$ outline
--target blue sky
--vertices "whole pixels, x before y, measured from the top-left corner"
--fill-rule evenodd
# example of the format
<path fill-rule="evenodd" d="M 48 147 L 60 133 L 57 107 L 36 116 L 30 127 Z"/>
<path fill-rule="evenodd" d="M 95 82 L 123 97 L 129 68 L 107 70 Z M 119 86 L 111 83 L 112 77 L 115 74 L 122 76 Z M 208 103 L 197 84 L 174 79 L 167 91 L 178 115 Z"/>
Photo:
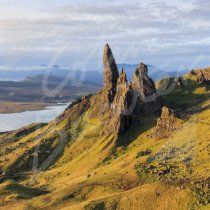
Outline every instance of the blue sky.
<path fill-rule="evenodd" d="M 132 0 L 128 1 L 122 0 L 111 1 L 83 0 L 21 0 L 0 0 L 0 70 L 7 69 L 15 69 L 20 70 L 34 67 L 44 64 L 50 65 L 57 64 L 73 69 L 80 69 L 84 70 L 97 69 L 101 68 L 103 48 L 105 43 L 109 43 L 113 51 L 115 57 L 118 63 L 137 63 L 144 62 L 167 70 L 188 69 L 200 67 L 210 66 L 210 40 L 209 36 L 210 32 L 210 12 L 209 14 L 210 2 L 207 0 L 188 0 L 184 1 L 148 0 L 142 1 Z"/>

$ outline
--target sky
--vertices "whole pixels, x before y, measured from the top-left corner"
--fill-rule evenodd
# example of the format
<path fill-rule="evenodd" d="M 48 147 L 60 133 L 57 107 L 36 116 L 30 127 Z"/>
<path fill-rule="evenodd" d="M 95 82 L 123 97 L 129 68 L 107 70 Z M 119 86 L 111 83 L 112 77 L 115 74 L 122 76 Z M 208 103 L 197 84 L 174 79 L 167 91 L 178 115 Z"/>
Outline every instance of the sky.
<path fill-rule="evenodd" d="M 210 66 L 210 15 L 209 11 L 210 5 L 210 0 L 187 0 L 183 1 L 179 0 L 174 1 L 162 0 L 144 0 L 143 2 L 139 0 L 110 0 L 104 1 L 91 0 L 0 0 L 0 70 L 21 70 L 35 68 L 43 64 L 50 66 L 55 64 L 72 69 L 91 70 L 100 69 L 102 65 L 103 46 L 108 42 L 118 63 L 123 63 L 136 64 L 142 62 L 167 70 L 182 70 Z"/>

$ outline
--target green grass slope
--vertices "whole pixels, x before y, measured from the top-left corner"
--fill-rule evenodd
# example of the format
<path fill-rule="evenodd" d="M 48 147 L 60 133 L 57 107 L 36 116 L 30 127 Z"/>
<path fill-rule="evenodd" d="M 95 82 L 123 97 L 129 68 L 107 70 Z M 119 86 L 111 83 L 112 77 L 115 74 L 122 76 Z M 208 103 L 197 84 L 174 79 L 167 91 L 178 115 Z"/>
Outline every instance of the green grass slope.
<path fill-rule="evenodd" d="M 95 210 L 99 209 L 166 210 L 203 209 L 210 209 L 210 193 L 209 189 L 210 183 L 210 140 L 209 136 L 210 120 L 210 112 L 209 87 L 204 85 L 197 85 L 193 77 L 186 74 L 187 87 L 176 87 L 171 93 L 164 96 L 165 102 L 169 107 L 176 109 L 182 118 L 181 126 L 168 137 L 158 140 L 151 139 L 150 135 L 154 128 L 157 120 L 155 117 L 146 118 L 142 117 L 142 126 L 134 126 L 124 135 L 117 139 L 111 135 L 101 135 L 103 125 L 100 119 L 91 118 L 92 110 L 88 108 L 79 112 L 73 111 L 77 104 L 71 109 L 67 109 L 64 114 L 47 125 L 41 126 L 29 132 L 30 127 L 22 129 L 21 135 L 16 132 L 8 134 L 1 134 L 0 168 L 2 172 L 0 179 L 0 209 L 74 209 Z M 165 83 L 158 84 L 160 89 L 164 87 Z"/>

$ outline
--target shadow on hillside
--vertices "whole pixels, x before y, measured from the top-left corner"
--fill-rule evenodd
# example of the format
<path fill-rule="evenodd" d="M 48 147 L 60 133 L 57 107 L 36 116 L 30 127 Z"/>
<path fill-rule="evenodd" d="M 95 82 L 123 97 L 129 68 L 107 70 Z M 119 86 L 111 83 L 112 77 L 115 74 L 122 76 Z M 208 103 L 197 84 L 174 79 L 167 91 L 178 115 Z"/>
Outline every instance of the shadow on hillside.
<path fill-rule="evenodd" d="M 16 183 L 13 183 L 6 186 L 5 191 L 7 191 L 17 194 L 19 199 L 31 199 L 31 198 L 43 195 L 48 193 L 50 192 L 42 189 L 26 187 Z"/>
<path fill-rule="evenodd" d="M 140 122 L 136 123 L 137 122 L 133 123 L 133 124 L 124 134 L 119 136 L 116 141 L 116 147 L 120 147 L 122 146 L 126 147 L 138 138 L 140 134 L 141 134 L 156 126 L 158 116 L 156 116 L 144 117 L 146 116 L 142 117 Z"/>
<path fill-rule="evenodd" d="M 27 179 L 29 177 L 25 174 L 21 174 L 11 173 L 6 173 L 5 175 L 1 175 L 0 178 L 0 184 L 3 183 L 8 180 L 14 180 L 16 182 L 23 181 Z"/>
<path fill-rule="evenodd" d="M 203 106 L 199 106 L 199 108 L 195 109 L 193 109 L 187 112 L 189 114 L 198 114 L 199 113 L 207 110 L 210 109 L 210 105 L 209 105 L 202 107 Z"/>
<path fill-rule="evenodd" d="M 186 112 L 186 110 L 191 108 L 194 106 L 198 105 L 198 104 L 203 102 L 208 99 L 210 99 L 210 94 L 207 92 L 210 91 L 210 86 L 207 84 L 199 84 L 195 81 L 190 79 L 187 79 L 186 86 L 180 86 L 176 85 L 171 92 L 166 95 L 162 95 L 165 105 L 174 110 L 176 110 L 182 112 Z M 171 85 L 171 84 L 173 81 L 168 84 Z"/>

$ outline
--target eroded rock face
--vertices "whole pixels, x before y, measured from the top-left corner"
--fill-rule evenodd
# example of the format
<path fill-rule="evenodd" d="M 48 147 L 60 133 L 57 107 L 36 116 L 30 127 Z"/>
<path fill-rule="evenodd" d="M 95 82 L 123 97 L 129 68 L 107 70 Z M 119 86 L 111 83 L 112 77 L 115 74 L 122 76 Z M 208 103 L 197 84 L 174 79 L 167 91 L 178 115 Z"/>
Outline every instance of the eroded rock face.
<path fill-rule="evenodd" d="M 111 108 L 109 114 L 109 119 L 105 126 L 105 132 L 107 133 L 111 133 L 113 132 L 118 135 L 124 133 L 124 131 L 128 128 L 129 128 L 131 121 L 131 116 L 129 112 L 129 107 L 132 102 L 132 96 L 130 87 L 127 83 L 127 79 L 126 74 L 123 69 L 122 69 L 119 76 L 117 84 L 116 92 L 114 100 L 112 104 L 111 103 Z"/>
<path fill-rule="evenodd" d="M 161 116 L 162 117 L 158 118 L 156 127 L 151 135 L 152 138 L 157 139 L 166 138 L 170 136 L 171 132 L 172 132 L 178 128 L 180 124 L 174 114 L 173 111 L 166 107 L 163 107 L 162 110 Z"/>
<path fill-rule="evenodd" d="M 196 70 L 192 70 L 191 73 L 192 74 L 196 76 L 197 80 L 197 81 L 199 84 L 204 83 L 210 84 L 210 66 L 209 68 Z"/>
<path fill-rule="evenodd" d="M 127 106 L 126 97 L 128 89 L 127 80 L 126 74 L 122 68 L 122 71 L 120 72 L 120 76 L 119 76 L 117 84 L 115 97 L 113 102 L 112 105 L 111 109 L 116 113 L 120 114 L 123 113 L 124 115 L 127 108 Z"/>

